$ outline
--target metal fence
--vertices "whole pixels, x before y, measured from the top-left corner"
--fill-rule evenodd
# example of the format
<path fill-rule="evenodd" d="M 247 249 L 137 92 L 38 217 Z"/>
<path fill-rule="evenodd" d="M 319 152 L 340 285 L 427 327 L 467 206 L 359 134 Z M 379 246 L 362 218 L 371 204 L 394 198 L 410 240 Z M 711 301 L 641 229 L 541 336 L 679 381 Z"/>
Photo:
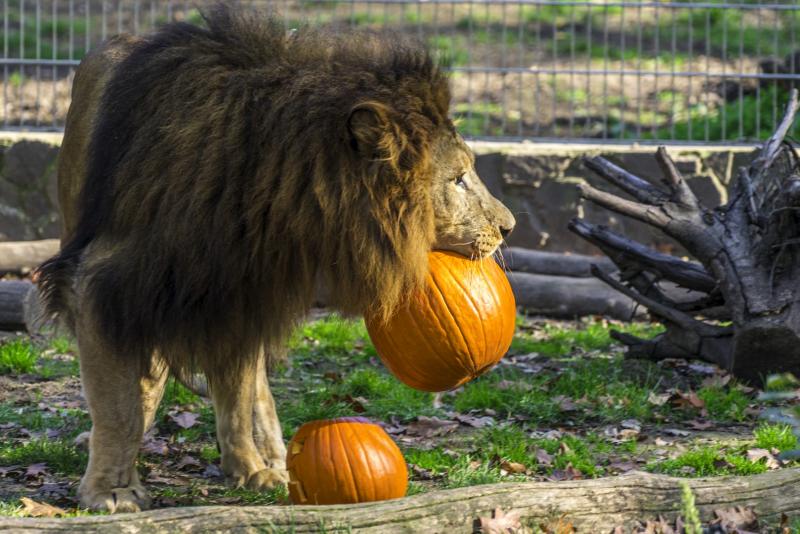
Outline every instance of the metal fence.
<path fill-rule="evenodd" d="M 276 10 L 289 28 L 305 23 L 352 27 L 390 27 L 415 34 L 428 43 L 452 73 L 453 112 L 464 135 L 482 138 L 742 142 L 765 138 L 775 123 L 790 87 L 800 84 L 800 0 L 737 1 L 489 0 L 458 1 L 436 0 L 306 0 L 262 1 L 253 2 Z M 2 85 L 0 126 L 4 129 L 61 130 L 68 106 L 72 74 L 81 57 L 101 40 L 118 32 L 145 33 L 170 20 L 200 21 L 199 10 L 206 1 L 156 0 L 2 0 Z"/>

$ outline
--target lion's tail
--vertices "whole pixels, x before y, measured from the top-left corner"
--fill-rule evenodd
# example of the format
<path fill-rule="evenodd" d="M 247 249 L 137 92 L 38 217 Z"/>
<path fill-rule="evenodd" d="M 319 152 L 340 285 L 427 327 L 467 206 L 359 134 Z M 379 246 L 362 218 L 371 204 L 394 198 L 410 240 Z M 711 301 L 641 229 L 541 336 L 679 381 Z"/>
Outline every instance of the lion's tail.
<path fill-rule="evenodd" d="M 46 261 L 37 268 L 34 277 L 36 281 L 46 317 L 50 318 L 57 317 L 65 322 L 72 330 L 73 326 L 72 302 L 73 282 L 84 250 L 91 240 L 86 238 L 80 239 L 74 238 L 63 245 L 59 253 Z"/>

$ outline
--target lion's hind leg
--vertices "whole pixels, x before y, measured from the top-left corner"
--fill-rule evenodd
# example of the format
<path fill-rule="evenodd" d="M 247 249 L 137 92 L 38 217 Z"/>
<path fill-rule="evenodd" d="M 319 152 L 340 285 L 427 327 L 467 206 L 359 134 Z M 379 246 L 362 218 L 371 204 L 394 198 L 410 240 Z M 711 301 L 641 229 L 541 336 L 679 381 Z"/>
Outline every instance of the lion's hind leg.
<path fill-rule="evenodd" d="M 125 355 L 114 354 L 103 342 L 96 327 L 88 317 L 78 320 L 76 331 L 78 342 L 82 383 L 93 425 L 89 445 L 89 463 L 78 490 L 81 505 L 92 510 L 115 512 L 135 512 L 149 507 L 150 499 L 139 479 L 135 464 L 144 431 L 151 423 L 162 394 L 168 373 L 166 365 L 156 357 L 152 358 L 149 376 L 142 376 L 140 361 Z"/>
<path fill-rule="evenodd" d="M 284 472 L 284 481 L 288 481 L 288 475 L 285 471 L 286 467 L 286 449 L 282 436 L 282 432 L 273 397 L 269 385 L 264 354 L 260 357 L 256 375 L 255 398 L 253 416 L 253 430 L 255 445 L 267 466 Z"/>
<path fill-rule="evenodd" d="M 216 415 L 217 438 L 221 451 L 221 466 L 228 484 L 235 487 L 246 487 L 252 490 L 268 490 L 285 483 L 287 479 L 285 470 L 273 467 L 267 465 L 255 444 L 254 435 L 254 409 L 256 398 L 256 375 L 259 365 L 256 357 L 250 362 L 243 362 L 234 369 L 226 369 L 224 373 L 208 372 L 209 387 Z"/>

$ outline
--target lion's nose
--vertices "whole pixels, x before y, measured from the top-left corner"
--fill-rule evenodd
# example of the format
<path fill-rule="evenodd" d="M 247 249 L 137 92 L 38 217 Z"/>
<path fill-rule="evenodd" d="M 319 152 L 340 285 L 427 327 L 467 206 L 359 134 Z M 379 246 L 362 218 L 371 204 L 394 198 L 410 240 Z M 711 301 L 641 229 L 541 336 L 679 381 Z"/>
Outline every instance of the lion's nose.
<path fill-rule="evenodd" d="M 513 226 L 509 227 L 503 226 L 501 224 L 500 228 L 500 232 L 502 236 L 504 239 L 508 237 L 511 233 L 513 230 Z"/>

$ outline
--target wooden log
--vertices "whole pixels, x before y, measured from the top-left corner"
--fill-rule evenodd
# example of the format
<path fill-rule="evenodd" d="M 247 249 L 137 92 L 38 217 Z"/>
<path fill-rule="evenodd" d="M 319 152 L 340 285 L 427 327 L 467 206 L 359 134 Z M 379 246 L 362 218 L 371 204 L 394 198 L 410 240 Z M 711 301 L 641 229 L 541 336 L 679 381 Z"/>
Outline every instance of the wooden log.
<path fill-rule="evenodd" d="M 33 269 L 57 253 L 61 242 L 57 239 L 46 239 L 48 240 L 13 242 L 0 242 L 0 273 L 24 273 Z"/>
<path fill-rule="evenodd" d="M 25 281 L 4 281 L 0 283 L 0 330 L 6 330 L 19 331 L 26 330 L 25 317 L 25 308 L 24 304 L 27 296 L 32 287 L 32 283 Z"/>
<path fill-rule="evenodd" d="M 603 256 L 573 255 L 534 250 L 517 247 L 502 248 L 502 254 L 505 265 L 511 271 L 535 274 L 588 278 L 592 276 L 591 271 L 591 265 L 596 264 L 603 272 L 612 272 L 617 268 L 609 258 Z"/>
<path fill-rule="evenodd" d="M 643 314 L 646 310 L 642 308 L 637 309 L 635 301 L 594 278 L 580 278 L 534 274 L 518 272 L 509 272 L 508 276 L 517 304 L 529 313 L 557 318 L 572 318 L 590 315 L 602 315 L 621 320 L 630 320 L 638 314 Z"/>
<path fill-rule="evenodd" d="M 41 329 L 44 324 L 40 299 L 36 287 L 28 281 L 0 281 L 0 330 L 37 332 Z"/>
<path fill-rule="evenodd" d="M 786 469 L 758 475 L 687 479 L 637 472 L 621 476 L 589 480 L 492 484 L 433 492 L 396 500 L 352 505 L 324 506 L 216 506 L 161 509 L 140 513 L 58 519 L 0 518 L 0 532 L 200 532 L 253 531 L 302 533 L 337 530 L 386 534 L 416 532 L 453 534 L 473 531 L 475 521 L 480 517 L 490 517 L 495 508 L 518 513 L 523 524 L 538 525 L 563 515 L 580 532 L 610 532 L 616 525 L 630 527 L 634 522 L 657 518 L 659 514 L 673 521 L 679 514 L 681 503 L 681 483 L 685 481 L 692 489 L 701 520 L 710 521 L 714 510 L 740 506 L 753 508 L 761 520 L 777 523 L 782 514 L 790 516 L 800 514 L 800 469 Z"/>

